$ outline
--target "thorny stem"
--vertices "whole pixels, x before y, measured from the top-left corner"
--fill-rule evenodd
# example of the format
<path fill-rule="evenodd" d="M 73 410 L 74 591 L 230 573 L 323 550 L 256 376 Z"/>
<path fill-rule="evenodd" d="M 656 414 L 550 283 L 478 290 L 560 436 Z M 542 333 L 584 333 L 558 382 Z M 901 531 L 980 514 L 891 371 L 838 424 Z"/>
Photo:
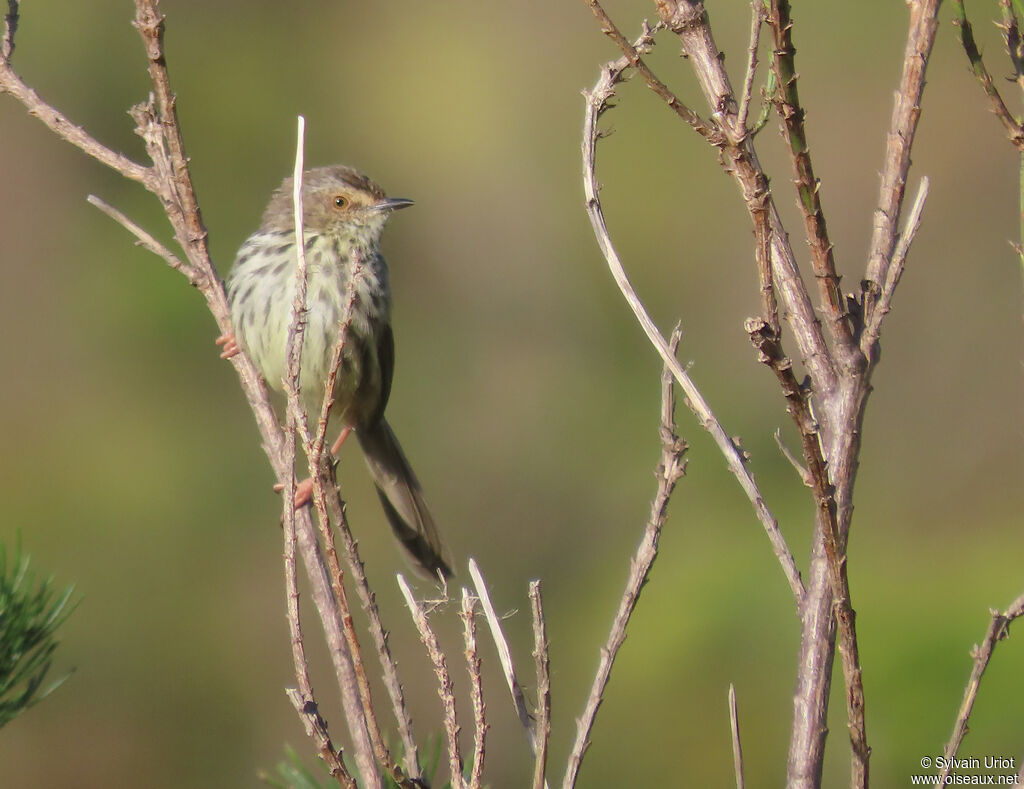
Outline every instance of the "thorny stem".
<path fill-rule="evenodd" d="M 940 0 L 915 0 L 909 4 L 910 18 L 902 72 L 891 119 L 878 202 L 875 212 L 870 250 L 862 294 L 863 320 L 866 326 L 879 319 L 874 313 L 896 240 L 912 148 L 921 111 L 920 104 L 925 82 L 925 73 L 938 28 L 937 18 Z M 865 357 L 873 362 L 877 357 L 877 347 L 866 347 L 862 339 L 861 350 Z"/>
<path fill-rule="evenodd" d="M 1020 223 L 1018 240 L 1013 246 L 1024 268 L 1024 124 L 1010 112 L 985 65 L 973 35 L 973 29 L 967 17 L 964 0 L 954 0 L 954 25 L 958 27 L 961 44 L 970 63 L 973 72 L 990 101 L 993 112 L 1002 124 L 1011 142 L 1017 150 L 1019 161 L 1019 215 Z M 1024 10 L 1024 3 L 1018 0 L 1000 0 L 1003 19 L 1002 28 L 1007 51 L 1014 69 L 1016 85 L 1024 89 L 1024 39 L 1021 35 L 1020 23 Z"/>
<path fill-rule="evenodd" d="M 651 506 L 651 512 L 639 545 L 630 561 L 629 573 L 622 597 L 605 645 L 601 650 L 599 663 L 583 713 L 577 720 L 577 733 L 569 758 L 561 789 L 574 789 L 583 758 L 590 743 L 589 737 L 618 653 L 626 637 L 626 629 L 658 553 L 660 534 L 667 518 L 667 507 L 676 484 L 685 473 L 686 465 L 683 457 L 688 448 L 687 444 L 675 434 L 673 374 L 666 365 L 662 375 L 662 403 L 659 433 L 662 443 L 662 453 L 656 468 L 657 490 Z M 678 326 L 671 338 L 670 347 L 674 354 L 679 342 L 680 334 Z"/>
<path fill-rule="evenodd" d="M 472 767 L 467 789 L 481 789 L 485 757 L 486 734 L 489 727 L 486 721 L 486 706 L 484 701 L 480 659 L 477 644 L 475 609 L 477 601 L 464 586 L 462 592 L 462 605 L 460 615 L 463 620 L 464 628 L 465 654 L 470 682 L 470 693 L 473 710 L 474 724 L 474 741 Z"/>
<path fill-rule="evenodd" d="M 974 38 L 973 28 L 967 17 L 964 0 L 953 0 L 954 17 L 953 21 L 959 32 L 960 42 L 970 63 L 972 71 L 990 101 L 993 112 L 1002 124 L 1010 140 L 1020 152 L 1024 152 L 1024 126 L 1014 117 L 1007 107 L 986 66 Z M 1008 50 L 1011 45 L 1007 42 Z"/>
<path fill-rule="evenodd" d="M 773 33 L 775 46 L 773 63 L 778 85 L 778 110 L 788 142 L 796 179 L 795 184 L 803 214 L 815 277 L 817 281 L 824 311 L 836 346 L 846 353 L 852 351 L 852 331 L 848 321 L 845 300 L 840 290 L 833 252 L 820 199 L 819 183 L 815 175 L 809 150 L 804 122 L 805 112 L 800 102 L 789 3 L 785 0 L 770 0 L 767 22 Z"/>
<path fill-rule="evenodd" d="M 840 538 L 834 489 L 830 481 L 821 445 L 817 426 L 809 407 L 809 392 L 800 385 L 793 372 L 791 360 L 785 357 L 770 328 L 763 321 L 749 320 L 746 327 L 762 361 L 775 372 L 787 404 L 787 408 L 800 434 L 803 454 L 816 505 L 815 518 L 818 530 L 823 536 L 836 617 L 839 627 L 840 650 L 847 684 L 847 703 L 850 739 L 852 750 L 852 770 L 851 787 L 868 787 L 868 768 L 870 752 L 866 737 L 865 702 L 855 623 L 855 614 L 851 602 L 844 547 Z"/>
<path fill-rule="evenodd" d="M 990 661 L 996 645 L 1001 641 L 1009 637 L 1009 624 L 1024 614 L 1024 595 L 1020 595 L 1003 613 L 994 610 L 990 611 L 991 621 L 981 645 L 973 647 L 971 655 L 974 661 L 970 678 L 965 688 L 964 695 L 954 726 L 952 735 L 944 750 L 944 766 L 939 776 L 939 787 L 946 786 L 952 763 L 967 732 L 967 724 L 977 697 L 982 677 Z"/>
<path fill-rule="evenodd" d="M 450 777 L 452 789 L 465 789 L 465 783 L 462 776 L 463 764 L 458 738 L 460 727 L 458 723 L 453 682 L 447 667 L 446 659 L 438 640 L 421 605 L 416 600 L 411 589 L 403 576 L 398 573 L 397 578 L 398 584 L 408 606 L 413 620 L 433 666 L 438 682 L 438 694 L 442 703 L 449 761 Z"/>
<path fill-rule="evenodd" d="M 551 731 L 550 717 L 551 713 L 550 674 L 548 643 L 540 581 L 531 581 L 529 587 L 529 595 L 534 633 L 534 655 L 537 680 L 537 712 L 535 726 L 537 747 L 532 785 L 532 789 L 545 789 L 549 739 Z"/>

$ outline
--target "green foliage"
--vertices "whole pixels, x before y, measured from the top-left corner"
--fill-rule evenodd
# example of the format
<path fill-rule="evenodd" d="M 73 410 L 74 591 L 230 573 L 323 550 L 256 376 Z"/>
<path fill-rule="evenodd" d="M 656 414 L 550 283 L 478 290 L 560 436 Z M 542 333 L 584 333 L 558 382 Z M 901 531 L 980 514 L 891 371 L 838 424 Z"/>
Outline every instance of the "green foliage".
<path fill-rule="evenodd" d="M 285 745 L 285 760 L 278 763 L 275 769 L 278 779 L 262 771 L 259 777 L 264 783 L 277 789 L 324 789 L 337 785 L 331 778 L 326 766 L 323 762 L 318 761 L 321 768 L 320 777 L 306 767 L 298 753 L 289 745 Z"/>
<path fill-rule="evenodd" d="M 67 679 L 67 674 L 43 690 L 43 683 L 51 666 L 53 654 L 57 646 L 54 633 L 76 607 L 71 601 L 73 585 L 55 597 L 52 576 L 36 584 L 34 574 L 29 569 L 29 557 L 22 554 L 20 537 L 9 569 L 6 547 L 0 543 L 0 728 L 24 710 L 45 698 Z"/>

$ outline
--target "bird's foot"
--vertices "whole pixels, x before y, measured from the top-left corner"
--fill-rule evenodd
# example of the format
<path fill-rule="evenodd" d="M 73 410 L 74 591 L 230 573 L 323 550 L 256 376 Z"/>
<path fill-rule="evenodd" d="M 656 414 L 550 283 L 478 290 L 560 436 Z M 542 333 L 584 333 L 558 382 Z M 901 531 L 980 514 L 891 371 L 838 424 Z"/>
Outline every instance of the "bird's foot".
<path fill-rule="evenodd" d="M 219 358 L 228 359 L 238 354 L 241 350 L 233 333 L 228 332 L 221 335 L 215 340 L 215 344 L 223 348 Z"/>

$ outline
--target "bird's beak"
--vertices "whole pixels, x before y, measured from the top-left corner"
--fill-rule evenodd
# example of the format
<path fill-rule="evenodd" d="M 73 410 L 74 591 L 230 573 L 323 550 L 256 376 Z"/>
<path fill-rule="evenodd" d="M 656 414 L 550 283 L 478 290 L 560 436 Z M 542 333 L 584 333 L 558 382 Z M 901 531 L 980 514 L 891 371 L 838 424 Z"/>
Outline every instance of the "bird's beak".
<path fill-rule="evenodd" d="M 374 206 L 375 209 L 379 211 L 393 211 L 413 205 L 415 201 L 405 198 L 386 198 Z"/>

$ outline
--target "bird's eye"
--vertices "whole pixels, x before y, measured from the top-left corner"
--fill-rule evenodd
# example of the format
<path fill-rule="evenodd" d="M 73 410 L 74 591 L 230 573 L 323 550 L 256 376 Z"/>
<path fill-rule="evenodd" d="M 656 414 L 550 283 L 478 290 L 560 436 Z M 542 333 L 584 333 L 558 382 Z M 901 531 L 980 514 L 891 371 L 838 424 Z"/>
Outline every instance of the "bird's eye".
<path fill-rule="evenodd" d="M 344 209 L 348 207 L 349 203 L 349 199 L 342 195 L 338 195 L 333 198 L 333 203 L 336 208 L 340 209 Z"/>

